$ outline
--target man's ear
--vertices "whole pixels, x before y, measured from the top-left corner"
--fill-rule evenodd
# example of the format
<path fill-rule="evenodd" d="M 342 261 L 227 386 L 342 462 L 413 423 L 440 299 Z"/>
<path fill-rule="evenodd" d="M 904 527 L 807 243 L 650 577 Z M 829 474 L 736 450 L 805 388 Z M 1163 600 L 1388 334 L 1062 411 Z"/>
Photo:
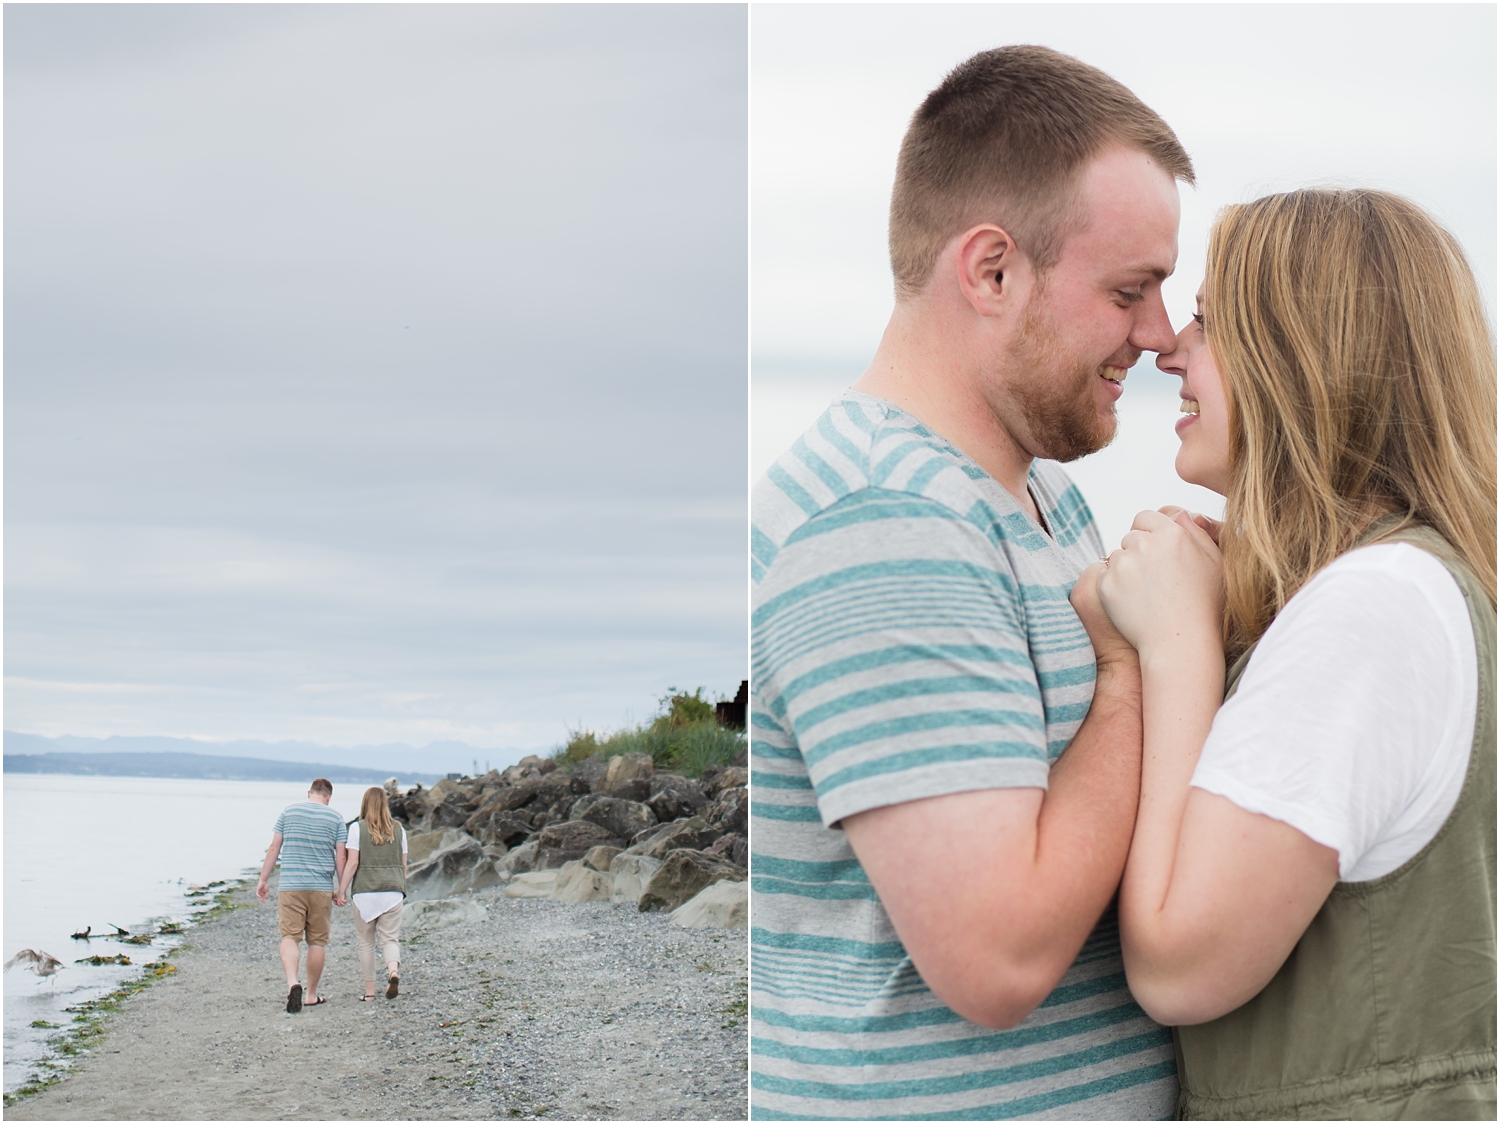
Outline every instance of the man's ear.
<path fill-rule="evenodd" d="M 956 265 L 960 290 L 967 301 L 982 316 L 998 316 L 1012 306 L 1019 287 L 1016 271 L 1023 267 L 1023 257 L 1009 233 L 995 224 L 980 224 L 965 232 L 959 241 Z"/>

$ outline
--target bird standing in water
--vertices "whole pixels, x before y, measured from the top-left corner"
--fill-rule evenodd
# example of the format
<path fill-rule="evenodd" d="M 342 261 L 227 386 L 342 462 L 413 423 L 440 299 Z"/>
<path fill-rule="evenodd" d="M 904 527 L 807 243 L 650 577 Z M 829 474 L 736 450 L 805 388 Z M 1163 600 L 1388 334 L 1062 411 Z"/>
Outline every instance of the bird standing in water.
<path fill-rule="evenodd" d="M 84 930 L 71 934 L 71 939 L 78 940 L 90 940 L 91 925 Z"/>

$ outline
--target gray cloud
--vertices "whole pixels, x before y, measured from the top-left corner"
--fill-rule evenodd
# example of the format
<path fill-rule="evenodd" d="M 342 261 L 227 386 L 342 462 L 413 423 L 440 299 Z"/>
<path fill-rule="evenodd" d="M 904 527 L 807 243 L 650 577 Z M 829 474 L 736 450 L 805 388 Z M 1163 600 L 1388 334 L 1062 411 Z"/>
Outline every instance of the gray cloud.
<path fill-rule="evenodd" d="M 731 690 L 744 671 L 745 289 L 745 14 L 741 8 L 704 6 L 34 6 L 6 10 L 6 725 L 43 733 L 134 733 L 366 742 L 452 737 L 490 746 L 555 741 L 565 722 L 614 723 L 644 712 L 667 683 Z"/>

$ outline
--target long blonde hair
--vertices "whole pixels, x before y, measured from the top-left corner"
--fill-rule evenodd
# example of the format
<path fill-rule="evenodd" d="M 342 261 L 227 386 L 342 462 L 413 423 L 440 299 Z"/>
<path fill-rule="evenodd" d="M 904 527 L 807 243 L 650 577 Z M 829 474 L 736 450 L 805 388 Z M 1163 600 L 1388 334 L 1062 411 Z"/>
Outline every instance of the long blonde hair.
<path fill-rule="evenodd" d="M 1211 231 L 1204 299 L 1207 340 L 1222 376 L 1229 407 L 1229 477 L 1222 540 L 1226 583 L 1225 642 L 1231 659 L 1255 643 L 1287 601 L 1322 567 L 1350 548 L 1373 516 L 1388 512 L 1433 527 L 1454 549 L 1496 601 L 1496 372 L 1493 342 L 1473 274 L 1456 240 L 1420 208 L 1398 196 L 1373 190 L 1299 190 L 1225 208 Z"/>
<path fill-rule="evenodd" d="M 394 825 L 389 810 L 387 796 L 383 788 L 372 787 L 367 789 L 362 799 L 360 818 L 369 835 L 369 841 L 375 845 L 383 845 L 389 843 L 394 837 Z"/>

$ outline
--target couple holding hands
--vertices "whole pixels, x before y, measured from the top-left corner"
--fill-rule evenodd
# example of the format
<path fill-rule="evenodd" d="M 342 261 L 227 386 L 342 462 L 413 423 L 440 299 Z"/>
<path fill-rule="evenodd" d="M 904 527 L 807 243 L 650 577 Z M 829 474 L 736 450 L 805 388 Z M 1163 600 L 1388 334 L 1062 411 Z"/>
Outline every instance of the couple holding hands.
<path fill-rule="evenodd" d="M 407 848 L 404 826 L 391 818 L 386 790 L 371 786 L 363 795 L 360 818 L 347 824 L 329 805 L 333 789 L 327 778 L 314 779 L 305 801 L 288 806 L 278 817 L 257 884 L 256 897 L 264 903 L 269 897 L 268 877 L 280 858 L 281 870 L 277 893 L 281 959 L 288 988 L 286 1010 L 293 1014 L 328 1001 L 318 993 L 330 933 L 332 905 L 354 904 L 353 920 L 364 987 L 363 1001 L 377 998 L 375 963 L 377 941 L 387 966 L 386 999 L 395 999 L 399 988 L 399 937 L 405 891 Z M 302 939 L 307 943 L 305 992 L 299 980 Z"/>
<path fill-rule="evenodd" d="M 1195 315 L 1174 334 L 1160 284 L 1177 268 L 1178 182 L 1193 183 L 1193 165 L 1170 128 L 1128 90 L 1095 68 L 1042 47 L 1002 47 L 964 62 L 917 109 L 900 151 L 889 224 L 897 304 L 872 364 L 757 485 L 753 501 L 752 1115 L 756 1118 L 1495 1118 L 1495 791 L 1496 408 L 1494 346 L 1473 275 L 1455 239 L 1409 200 L 1375 190 L 1298 190 L 1224 208 L 1212 229 Z M 1181 382 L 1178 475 L 1226 497 L 1223 524 L 1173 508 L 1143 512 L 1108 557 L 1085 501 L 1059 466 L 1108 444 L 1127 373 L 1145 351 Z"/>

